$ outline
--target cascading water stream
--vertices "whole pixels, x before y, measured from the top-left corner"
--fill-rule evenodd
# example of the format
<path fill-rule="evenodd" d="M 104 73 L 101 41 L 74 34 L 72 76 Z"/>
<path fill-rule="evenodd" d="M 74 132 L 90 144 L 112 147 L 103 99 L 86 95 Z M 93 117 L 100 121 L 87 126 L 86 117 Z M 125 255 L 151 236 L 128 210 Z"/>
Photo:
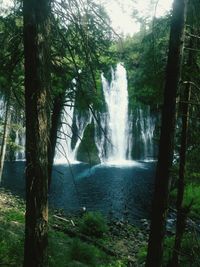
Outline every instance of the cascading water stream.
<path fill-rule="evenodd" d="M 15 144 L 17 145 L 17 149 L 15 153 L 15 159 L 16 161 L 21 160 L 25 160 L 25 134 L 23 129 L 23 131 L 17 130 L 16 133 Z"/>
<path fill-rule="evenodd" d="M 131 159 L 138 160 L 149 160 L 153 159 L 155 154 L 154 150 L 155 146 L 153 140 L 156 119 L 152 115 L 148 106 L 137 106 L 131 111 L 128 110 L 128 88 L 126 71 L 122 64 L 123 63 L 118 63 L 115 69 L 111 69 L 111 81 L 109 82 L 102 73 L 101 77 L 103 93 L 106 106 L 106 110 L 102 112 L 95 111 L 95 132 L 91 136 L 91 144 L 88 146 L 92 147 L 93 141 L 94 139 L 99 160 L 101 163 L 116 164 L 129 164 Z M 56 147 L 55 163 L 76 163 L 77 154 L 80 152 L 79 148 L 84 135 L 85 130 L 88 124 L 92 123 L 92 113 L 85 111 L 80 111 L 74 108 L 74 101 L 68 98 L 66 98 L 67 105 L 64 107 L 62 117 L 62 125 L 58 132 L 57 149 Z M 16 160 L 20 160 L 24 158 L 24 136 L 22 132 L 17 132 L 15 142 L 19 148 L 16 152 Z M 4 100 L 0 98 L 0 117 L 3 117 L 4 105 Z"/>
<path fill-rule="evenodd" d="M 141 109 L 139 109 L 139 118 L 141 129 L 141 135 L 143 143 L 144 150 L 143 155 L 143 159 L 148 160 L 148 159 L 151 160 L 152 159 L 154 154 L 153 141 L 154 131 L 155 127 L 155 123 L 153 119 L 150 115 L 150 108 L 148 105 L 146 108 L 146 114 L 143 113 L 145 112 Z"/>
<path fill-rule="evenodd" d="M 100 140 L 98 147 L 101 147 L 105 142 L 107 146 L 106 153 L 100 152 L 100 158 L 103 157 L 103 161 L 114 161 L 118 162 L 127 160 L 130 154 L 128 150 L 130 146 L 129 132 L 130 132 L 129 126 L 128 115 L 128 97 L 127 80 L 126 71 L 122 64 L 118 63 L 115 70 L 111 69 L 111 84 L 107 81 L 103 74 L 101 75 L 102 81 L 103 91 L 107 109 L 107 117 L 105 120 L 105 114 L 100 118 L 104 122 L 102 125 L 106 130 L 107 135 L 105 140 Z"/>
<path fill-rule="evenodd" d="M 138 104 L 137 106 L 133 107 L 131 111 L 128 110 L 128 90 L 126 70 L 121 63 L 118 63 L 115 69 L 111 69 L 111 80 L 109 83 L 103 74 L 101 75 L 103 94 L 106 106 L 106 110 L 102 112 L 95 111 L 95 130 L 91 135 L 91 144 L 85 146 L 88 154 L 90 153 L 90 149 L 96 145 L 96 149 L 93 155 L 98 158 L 97 162 L 112 164 L 129 164 L 131 159 L 138 160 L 153 160 L 155 157 L 156 145 L 153 140 L 157 118 L 151 111 L 149 106 L 142 105 Z M 92 122 L 92 113 L 85 111 L 78 111 L 78 109 L 74 109 L 74 101 L 67 97 L 66 100 L 67 105 L 64 108 L 62 118 L 62 125 L 58 132 L 58 137 L 55 159 L 55 163 L 73 163 L 77 162 L 76 157 L 80 158 L 79 153 L 82 148 L 79 150 L 87 125 Z M 25 160 L 25 155 L 24 151 L 25 145 L 25 131 L 19 130 L 16 134 L 15 142 L 17 149 L 15 152 L 15 160 Z M 5 101 L 2 96 L 0 99 L 0 119 L 4 122 L 5 110 Z M 74 78 L 73 82 L 75 92 L 76 86 L 76 82 Z M 24 125 L 21 121 L 18 125 Z M 84 156 L 80 159 L 85 161 Z M 89 136 L 88 131 L 86 136 Z"/>

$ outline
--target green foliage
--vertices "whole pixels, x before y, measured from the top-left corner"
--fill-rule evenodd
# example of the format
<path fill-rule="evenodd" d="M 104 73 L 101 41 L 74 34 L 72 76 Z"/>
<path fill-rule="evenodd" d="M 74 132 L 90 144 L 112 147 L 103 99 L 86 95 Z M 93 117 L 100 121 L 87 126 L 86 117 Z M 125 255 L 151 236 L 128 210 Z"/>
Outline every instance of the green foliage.
<path fill-rule="evenodd" d="M 115 260 L 117 261 L 113 261 L 112 263 L 109 263 L 105 265 L 100 265 L 100 267 L 126 267 L 127 265 L 124 261 L 120 260 Z"/>
<path fill-rule="evenodd" d="M 0 191 L 0 203 L 1 201 L 0 210 L 0 262 L 2 266 L 17 266 L 21 267 L 23 259 L 23 250 L 24 244 L 23 246 L 24 236 L 24 208 L 21 202 L 18 198 L 12 196 L 11 194 Z M 3 203 L 2 201 L 3 198 Z"/>
<path fill-rule="evenodd" d="M 193 218 L 193 216 L 195 217 L 200 216 L 199 214 L 200 208 L 200 185 L 199 185 L 190 184 L 186 186 L 184 197 L 184 204 L 187 206 L 191 204 L 191 209 L 190 213 Z"/>
<path fill-rule="evenodd" d="M 145 261 L 147 254 L 147 247 L 146 246 L 142 246 L 139 250 L 137 254 L 138 263 L 141 264 L 143 264 Z"/>
<path fill-rule="evenodd" d="M 108 231 L 108 227 L 106 222 L 104 218 L 100 213 L 96 212 L 89 212 L 84 214 L 82 219 L 80 223 L 80 231 L 85 234 L 91 236 L 98 237 L 103 237 L 104 234 Z"/>
<path fill-rule="evenodd" d="M 80 241 L 79 239 L 74 239 L 69 249 L 69 261 L 75 262 L 76 265 L 78 261 L 79 262 L 83 264 L 86 264 L 86 266 L 98 266 L 98 262 L 102 257 L 103 255 L 105 258 L 105 255 L 101 252 L 94 246 L 90 245 Z M 73 266 L 77 266 L 75 265 L 70 265 Z"/>
<path fill-rule="evenodd" d="M 65 234 L 61 232 L 50 230 L 49 233 L 49 243 L 48 247 L 49 255 L 49 266 L 52 267 L 58 266 L 61 267 L 66 267 L 69 261 L 66 255 L 68 254 L 68 249 L 70 245 L 71 239 Z"/>
<path fill-rule="evenodd" d="M 169 18 L 167 15 L 166 17 L 158 18 L 154 19 L 154 22 L 151 21 L 148 29 L 144 32 L 142 31 L 136 34 L 132 37 L 128 37 L 124 39 L 119 41 L 116 45 L 116 49 L 118 53 L 120 60 L 124 62 L 127 72 L 129 88 L 130 105 L 133 109 L 136 103 L 141 103 L 151 105 L 152 107 L 156 107 L 162 103 L 164 79 L 165 79 L 165 71 L 167 56 L 168 49 L 169 29 Z"/>
<path fill-rule="evenodd" d="M 197 237 L 195 233 L 185 233 L 183 237 L 182 243 L 180 262 L 181 262 L 180 266 L 182 267 L 195 266 L 199 266 L 200 261 L 198 256 L 200 247 L 200 241 L 199 237 Z M 165 238 L 164 243 L 163 265 L 163 266 L 167 266 L 168 262 L 171 260 L 174 244 L 174 236 L 169 236 Z M 144 264 L 146 258 L 147 252 L 147 248 L 148 247 L 145 246 L 141 247 L 137 255 L 139 265 L 140 264 Z"/>
<path fill-rule="evenodd" d="M 15 222 L 24 223 L 24 213 L 18 210 L 13 209 L 11 210 L 10 211 L 5 213 L 4 215 L 5 219 L 5 221 L 9 222 L 13 221 Z"/>
<path fill-rule="evenodd" d="M 17 224 L 12 227 L 7 225 L 8 224 L 1 223 L 0 232 L 0 261 L 3 267 L 8 265 L 13 266 L 22 266 L 23 254 L 23 236 L 21 232 L 16 228 L 18 228 Z"/>
<path fill-rule="evenodd" d="M 190 206 L 190 212 L 189 216 L 196 218 L 199 218 L 200 202 L 200 185 L 192 184 L 188 184 L 185 186 L 184 201 L 184 206 Z M 177 189 L 174 189 L 170 194 L 172 203 L 175 204 L 176 200 L 177 193 Z"/>
<path fill-rule="evenodd" d="M 103 7 L 92 1 L 85 3 L 78 1 L 74 2 L 73 4 L 82 6 L 81 13 L 79 8 L 71 9 L 71 6 L 66 3 L 64 5 L 60 4 L 60 9 L 56 16 L 52 29 L 52 38 L 53 42 L 52 49 L 52 67 L 53 73 L 52 77 L 53 93 L 55 96 L 58 92 L 67 90 L 70 92 L 77 92 L 71 98 L 75 98 L 75 105 L 78 110 L 87 110 L 89 105 L 92 104 L 95 109 L 101 108 L 102 104 L 101 93 L 101 87 L 99 82 L 100 72 L 108 63 L 110 56 L 109 47 L 111 43 L 111 30 L 109 26 L 109 18 Z M 71 82 L 75 79 L 76 85 Z M 75 19 L 71 21 L 70 16 Z M 62 20 L 64 16 L 66 20 Z"/>
<path fill-rule="evenodd" d="M 183 236 L 180 261 L 180 266 L 182 267 L 195 266 L 199 266 L 199 260 L 198 255 L 200 247 L 200 240 L 192 233 L 188 234 L 186 234 Z M 164 248 L 164 255 L 163 259 L 164 265 L 165 267 L 170 260 L 172 256 L 172 254 L 174 243 L 174 237 L 168 237 L 165 239 Z"/>
<path fill-rule="evenodd" d="M 195 120 L 196 125 L 195 126 L 191 125 L 190 128 L 191 134 L 193 135 L 190 141 L 190 144 L 189 144 L 192 149 L 191 148 L 189 152 L 188 150 L 187 163 L 187 168 L 189 173 L 189 177 L 192 173 L 200 173 L 200 168 L 199 170 L 200 163 L 200 159 L 199 155 L 200 151 L 200 145 L 199 130 L 199 126 L 197 122 L 197 120 Z"/>

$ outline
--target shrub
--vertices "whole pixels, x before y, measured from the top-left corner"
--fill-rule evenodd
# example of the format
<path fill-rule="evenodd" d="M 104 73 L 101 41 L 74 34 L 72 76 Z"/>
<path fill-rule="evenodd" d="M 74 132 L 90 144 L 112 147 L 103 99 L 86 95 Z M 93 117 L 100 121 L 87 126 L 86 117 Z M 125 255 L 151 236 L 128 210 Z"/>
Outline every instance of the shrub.
<path fill-rule="evenodd" d="M 81 233 L 91 236 L 98 237 L 102 237 L 103 235 L 103 234 L 107 232 L 108 228 L 107 224 L 104 218 L 100 213 L 94 212 L 89 212 L 85 214 L 84 215 L 80 223 L 80 229 Z"/>
<path fill-rule="evenodd" d="M 147 254 L 147 246 L 144 246 L 140 247 L 140 248 L 137 254 L 137 260 L 139 264 L 144 264 L 145 262 L 145 261 Z"/>
<path fill-rule="evenodd" d="M 180 265 L 181 267 L 196 266 L 200 266 L 199 254 L 200 245 L 200 241 L 194 234 L 190 233 L 191 234 L 184 234 L 182 241 L 182 246 L 180 255 Z M 171 259 L 173 250 L 174 242 L 174 237 L 167 237 L 166 239 L 165 237 L 164 248 L 164 256 L 163 258 L 164 266 L 166 266 L 170 259 Z"/>
<path fill-rule="evenodd" d="M 190 216 L 194 217 L 198 217 L 199 219 L 200 201 L 200 185 L 193 184 L 189 184 L 185 186 L 184 199 L 184 205 L 187 206 L 191 204 L 192 203 L 190 212 Z M 176 201 L 177 193 L 177 189 L 171 191 L 170 195 L 172 203 L 175 205 Z"/>
<path fill-rule="evenodd" d="M 182 242 L 182 247 L 180 255 L 181 255 L 180 260 L 180 266 L 182 267 L 195 266 L 200 266 L 199 252 L 200 248 L 200 239 L 197 238 L 194 233 L 189 233 L 191 234 L 184 234 Z M 166 237 L 164 241 L 164 247 L 163 262 L 163 266 L 167 266 L 167 265 L 171 259 L 174 245 L 174 236 L 170 236 L 172 237 Z M 147 246 L 142 246 L 139 251 L 137 255 L 137 259 L 139 264 L 144 264 L 146 259 L 147 251 Z"/>
<path fill-rule="evenodd" d="M 71 263 L 71 266 L 85 266 L 82 264 L 86 264 L 86 266 L 98 266 L 97 263 L 99 259 L 100 257 L 101 259 L 101 253 L 95 246 L 87 244 L 82 242 L 78 239 L 74 239 L 72 242 L 71 246 L 69 249 L 69 261 L 74 261 Z M 82 265 L 79 264 L 81 263 Z"/>
<path fill-rule="evenodd" d="M 184 202 L 187 206 L 188 205 L 192 202 L 191 211 L 191 215 L 197 217 L 195 216 L 199 216 L 200 204 L 200 186 L 195 185 L 191 184 L 190 184 L 186 186 L 184 197 Z"/>

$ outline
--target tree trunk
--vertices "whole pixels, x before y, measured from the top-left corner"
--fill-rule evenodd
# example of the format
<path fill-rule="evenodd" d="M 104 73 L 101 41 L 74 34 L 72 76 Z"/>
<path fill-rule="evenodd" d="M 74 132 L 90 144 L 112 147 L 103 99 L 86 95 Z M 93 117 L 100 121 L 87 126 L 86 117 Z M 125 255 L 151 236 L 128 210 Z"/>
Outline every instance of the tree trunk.
<path fill-rule="evenodd" d="M 179 156 L 180 154 L 179 165 L 179 174 L 177 192 L 177 201 L 176 205 L 177 209 L 177 213 L 176 232 L 175 241 L 172 258 L 170 265 L 172 267 L 178 267 L 179 265 L 179 258 L 181 247 L 181 243 L 182 239 L 185 229 L 187 214 L 189 210 L 188 208 L 183 206 L 184 193 L 185 183 L 184 184 L 185 172 L 186 157 L 187 147 L 188 128 L 189 122 L 189 105 L 191 93 L 191 85 L 188 81 L 184 89 L 183 96 L 181 99 L 181 118 L 182 122 L 181 139 L 180 149 Z M 189 50 L 187 65 L 190 69 L 191 68 L 193 64 L 193 57 L 194 51 Z M 190 37 L 189 47 L 193 49 L 194 48 L 192 38 Z"/>
<path fill-rule="evenodd" d="M 48 102 L 50 82 L 49 65 L 50 65 L 49 48 L 50 14 L 50 0 L 23 0 L 24 31 L 24 42 L 25 64 L 25 102 L 26 124 L 26 204 L 25 227 L 24 263 L 24 267 L 40 267 L 47 266 L 47 243 L 48 221 L 48 149 L 50 112 Z"/>
<path fill-rule="evenodd" d="M 1 145 L 0 154 L 0 182 L 1 182 L 3 170 L 5 157 L 6 152 L 7 140 L 9 133 L 9 127 L 11 120 L 10 103 L 9 99 L 6 104 L 5 119 L 3 129 L 3 133 Z"/>
<path fill-rule="evenodd" d="M 170 182 L 170 173 L 173 155 L 176 109 L 176 96 L 179 83 L 181 66 L 182 50 L 186 9 L 187 1 L 185 0 L 174 0 L 170 34 L 168 58 L 166 73 L 166 80 L 164 94 L 164 101 L 162 113 L 162 120 L 160 141 L 159 148 L 159 152 L 155 182 L 155 189 L 152 208 L 152 215 L 148 248 L 146 263 L 146 267 L 158 267 L 162 266 L 163 247 L 163 243 L 165 232 L 165 228 L 168 205 L 168 201 Z"/>
<path fill-rule="evenodd" d="M 61 93 L 55 97 L 53 106 L 53 110 L 51 118 L 51 122 L 50 139 L 48 151 L 48 166 L 49 184 L 49 188 L 51 184 L 52 169 L 55 154 L 55 150 L 57 141 L 57 132 L 61 125 L 61 116 L 64 104 L 65 98 L 65 92 Z"/>

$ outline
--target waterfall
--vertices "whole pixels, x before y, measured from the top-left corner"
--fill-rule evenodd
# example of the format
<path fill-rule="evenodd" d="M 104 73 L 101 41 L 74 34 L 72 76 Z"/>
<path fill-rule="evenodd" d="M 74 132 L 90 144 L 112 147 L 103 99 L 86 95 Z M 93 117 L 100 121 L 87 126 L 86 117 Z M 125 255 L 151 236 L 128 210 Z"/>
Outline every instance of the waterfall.
<path fill-rule="evenodd" d="M 153 140 L 156 121 L 156 117 L 151 115 L 150 107 L 138 103 L 134 108 L 133 104 L 129 111 L 127 73 L 122 63 L 118 63 L 115 69 L 111 68 L 111 78 L 110 82 L 105 78 L 104 74 L 101 74 L 102 90 L 105 106 L 104 111 L 96 111 L 92 112 L 80 110 L 74 107 L 76 102 L 67 96 L 65 100 L 66 104 L 63 110 L 61 118 L 62 124 L 58 132 L 58 136 L 55 157 L 55 162 L 60 163 L 72 163 L 77 162 L 77 153 L 79 159 L 85 161 L 85 157 L 80 155 L 84 149 L 80 146 L 82 139 L 86 138 L 87 142 L 91 139 L 91 143 L 87 146 L 86 142 L 85 149 L 89 155 L 93 148 L 92 157 L 98 157 L 102 163 L 107 162 L 116 164 L 127 163 L 132 159 L 139 160 L 153 159 L 155 154 L 155 144 Z M 15 152 L 15 160 L 24 159 L 24 149 L 25 141 L 24 134 L 17 130 L 15 143 L 19 149 Z M 94 131 L 90 130 L 85 132 L 87 126 L 92 123 L 92 114 L 93 112 L 95 125 Z M 3 118 L 4 104 L 4 100 L 0 98 L 0 118 Z M 74 85 L 73 99 L 76 98 L 74 94 L 76 90 L 76 81 L 74 78 L 72 82 Z M 84 137 L 84 131 L 86 134 Z"/>
<path fill-rule="evenodd" d="M 15 143 L 17 148 L 15 152 L 15 158 L 16 162 L 18 160 L 25 160 L 25 133 L 24 129 L 22 130 L 17 130 L 16 132 Z"/>
<path fill-rule="evenodd" d="M 96 129 L 95 140 L 101 162 L 120 162 L 133 159 L 148 160 L 154 158 L 155 145 L 153 139 L 156 121 L 155 117 L 150 113 L 150 106 L 144 105 L 142 106 L 139 104 L 130 111 L 128 109 L 128 88 L 126 70 L 120 62 L 114 71 L 111 67 L 111 80 L 110 84 L 103 74 L 101 76 L 103 92 L 106 106 L 106 112 L 99 113 L 98 116 L 100 122 L 96 123 Z"/>
<path fill-rule="evenodd" d="M 156 123 L 156 119 L 155 115 L 152 114 L 150 110 L 150 106 L 144 105 L 143 106 L 139 105 L 140 106 L 135 107 L 134 113 L 133 110 L 130 117 L 130 119 L 132 122 L 132 131 L 134 135 L 132 147 L 132 158 L 135 159 L 146 160 L 150 160 L 154 159 L 155 155 L 155 143 L 153 139 L 154 137 L 155 127 Z"/>
<path fill-rule="evenodd" d="M 83 136 L 85 129 L 90 122 L 91 124 L 91 116 L 88 112 L 87 116 L 82 117 L 77 114 L 74 109 L 74 101 L 69 99 L 65 100 L 68 104 L 64 107 L 62 116 L 61 121 L 62 121 L 62 125 L 58 135 L 58 138 L 56 147 L 55 162 L 58 163 L 73 163 L 77 162 L 76 157 L 79 146 L 83 137 Z M 72 144 L 73 137 L 74 133 L 76 136 L 76 141 L 74 147 Z"/>
<path fill-rule="evenodd" d="M 154 119 L 150 115 L 150 108 L 148 105 L 146 109 L 146 115 L 145 112 L 140 107 L 139 112 L 139 118 L 141 129 L 141 135 L 143 143 L 143 148 L 144 146 L 143 153 L 143 159 L 148 160 L 148 159 L 152 159 L 154 155 L 154 149 L 153 140 L 155 125 Z"/>
<path fill-rule="evenodd" d="M 128 116 L 128 95 L 127 80 L 126 71 L 122 64 L 118 63 L 115 70 L 111 69 L 111 82 L 109 83 L 102 73 L 101 75 L 103 90 L 107 111 L 107 117 L 104 113 L 101 117 L 101 127 L 106 131 L 101 136 L 100 141 L 97 141 L 97 146 L 100 150 L 100 159 L 103 159 L 105 161 L 123 161 L 127 159 L 130 154 L 128 150 L 130 146 L 130 142 L 129 137 L 130 130 Z M 106 151 L 103 151 L 102 148 L 106 144 Z"/>

